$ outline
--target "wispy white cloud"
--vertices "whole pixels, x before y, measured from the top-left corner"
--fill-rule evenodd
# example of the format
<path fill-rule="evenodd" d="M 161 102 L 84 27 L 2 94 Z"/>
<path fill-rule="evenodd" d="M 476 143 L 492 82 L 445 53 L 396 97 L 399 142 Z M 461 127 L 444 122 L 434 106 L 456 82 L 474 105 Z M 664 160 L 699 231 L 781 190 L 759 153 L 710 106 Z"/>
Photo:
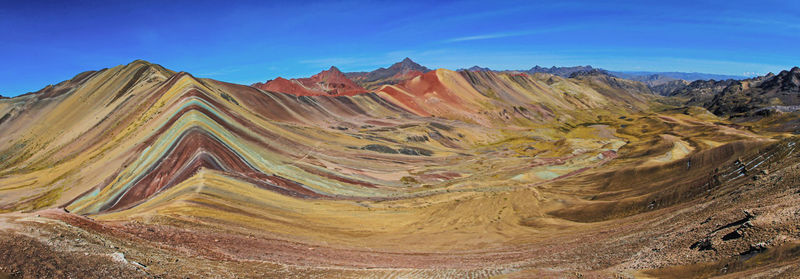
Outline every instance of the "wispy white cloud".
<path fill-rule="evenodd" d="M 499 33 L 495 33 L 478 35 L 452 38 L 444 41 L 446 42 L 458 42 L 478 40 L 492 39 L 521 36 L 531 34 L 534 32 L 501 32 Z"/>
<path fill-rule="evenodd" d="M 458 37 L 445 40 L 443 42 L 449 43 L 469 41 L 479 40 L 494 39 L 523 36 L 530 35 L 550 33 L 555 32 L 559 32 L 583 28 L 583 25 L 566 25 L 557 27 L 526 30 L 507 32 L 502 32 L 482 34 L 474 35 L 470 36 Z"/>
<path fill-rule="evenodd" d="M 740 75 L 742 76 L 746 76 L 750 77 L 761 76 L 766 75 L 766 73 L 760 72 L 744 72 Z"/>

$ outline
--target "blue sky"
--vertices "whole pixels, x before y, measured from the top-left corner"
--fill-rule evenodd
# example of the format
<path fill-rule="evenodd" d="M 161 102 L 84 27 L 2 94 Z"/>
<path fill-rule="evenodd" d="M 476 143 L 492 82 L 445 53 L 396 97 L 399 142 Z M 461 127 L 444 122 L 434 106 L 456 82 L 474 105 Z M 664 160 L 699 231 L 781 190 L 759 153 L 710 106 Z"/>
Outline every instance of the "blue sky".
<path fill-rule="evenodd" d="M 247 84 L 274 78 L 309 76 L 334 64 L 344 71 L 361 71 L 384 67 L 407 57 L 429 67 L 454 69 L 476 65 L 499 69 L 526 69 L 535 65 L 550 66 L 592 65 L 612 70 L 645 71 L 674 71 L 745 75 L 775 72 L 800 64 L 800 1 L 471 1 L 333 1 L 304 3 L 257 1 L 4 1 L 0 6 L 0 95 L 13 96 L 70 78 L 79 72 L 125 64 L 135 59 L 144 59 L 171 69 L 187 71 L 196 76 Z"/>

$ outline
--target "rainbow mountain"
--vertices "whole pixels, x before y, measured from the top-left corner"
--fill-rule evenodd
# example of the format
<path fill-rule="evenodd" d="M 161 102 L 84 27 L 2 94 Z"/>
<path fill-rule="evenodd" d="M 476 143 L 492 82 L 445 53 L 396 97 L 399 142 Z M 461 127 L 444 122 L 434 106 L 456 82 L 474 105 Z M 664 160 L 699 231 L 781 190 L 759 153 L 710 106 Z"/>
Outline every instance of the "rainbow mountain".
<path fill-rule="evenodd" d="M 800 216 L 780 214 L 797 207 L 798 196 L 790 194 L 797 180 L 796 137 L 788 133 L 763 130 L 769 119 L 743 123 L 717 116 L 700 107 L 676 105 L 673 99 L 653 94 L 645 84 L 594 71 L 575 73 L 568 77 L 542 73 L 480 71 L 414 68 L 410 59 L 376 73 L 342 73 L 335 67 L 307 79 L 278 79 L 249 86 L 196 77 L 141 60 L 98 71 L 89 71 L 32 93 L 0 101 L 0 211 L 7 214 L 1 223 L 23 228 L 46 224 L 43 234 L 80 234 L 102 239 L 83 246 L 66 241 L 60 254 L 82 249 L 106 262 L 121 246 L 127 258 L 112 265 L 128 276 L 339 276 L 464 277 L 553 275 L 555 269 L 604 277 L 613 275 L 658 276 L 672 272 L 667 265 L 697 271 L 696 262 L 723 266 L 731 253 L 776 258 L 782 268 L 794 260 L 762 252 L 793 248 L 798 237 L 791 229 Z M 732 225 L 744 215 L 751 226 Z M 719 238 L 737 232 L 748 237 Z M 231 271 L 223 275 L 213 265 Z"/>

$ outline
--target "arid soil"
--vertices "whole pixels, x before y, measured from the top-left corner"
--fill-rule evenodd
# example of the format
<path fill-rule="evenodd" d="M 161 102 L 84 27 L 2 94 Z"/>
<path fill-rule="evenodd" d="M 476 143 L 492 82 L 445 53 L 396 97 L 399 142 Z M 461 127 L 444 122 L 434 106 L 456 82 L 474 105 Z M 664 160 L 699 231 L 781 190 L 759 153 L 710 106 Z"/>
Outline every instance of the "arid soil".
<path fill-rule="evenodd" d="M 414 277 L 479 277 L 502 276 L 527 278 L 531 276 L 580 277 L 704 277 L 713 275 L 767 277 L 791 277 L 796 273 L 800 250 L 800 157 L 795 153 L 779 161 L 760 165 L 749 174 L 675 205 L 628 217 L 596 223 L 579 230 L 571 229 L 552 234 L 542 241 L 496 249 L 438 253 L 403 253 L 329 247 L 283 240 L 255 232 L 250 234 L 194 224 L 184 224 L 177 220 L 159 220 L 163 225 L 150 225 L 138 222 L 97 221 L 58 209 L 2 215 L 2 254 L 2 271 L 13 278 L 70 277 L 164 277 L 170 278 L 215 276 L 230 277 L 372 277 L 408 275 Z M 531 226 L 543 226 L 534 220 L 527 220 Z"/>
<path fill-rule="evenodd" d="M 150 278 L 509 278 L 760 277 L 795 277 L 800 238 L 800 139 L 782 128 L 791 114 L 753 122 L 736 122 L 711 114 L 705 108 L 674 106 L 652 94 L 643 84 L 594 72 L 564 77 L 542 74 L 434 70 L 417 73 L 396 66 L 387 77 L 416 73 L 406 79 L 385 83 L 374 92 L 293 94 L 199 78 L 143 61 L 84 74 L 29 95 L 0 100 L 0 232 L 0 270 L 3 276 L 15 278 L 145 277 Z M 317 78 L 345 78 L 335 68 Z"/>

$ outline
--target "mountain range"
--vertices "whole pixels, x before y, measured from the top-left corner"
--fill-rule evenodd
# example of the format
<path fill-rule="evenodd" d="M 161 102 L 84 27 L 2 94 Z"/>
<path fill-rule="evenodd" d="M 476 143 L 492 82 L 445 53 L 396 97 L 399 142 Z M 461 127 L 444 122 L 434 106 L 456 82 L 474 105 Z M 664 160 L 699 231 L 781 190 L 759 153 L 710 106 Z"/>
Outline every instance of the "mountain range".
<path fill-rule="evenodd" d="M 343 73 L 344 77 L 340 75 L 321 79 L 320 75 L 324 75 L 330 72 L 340 72 L 334 65 L 328 70 L 306 79 L 294 79 L 290 82 L 280 77 L 266 83 L 272 82 L 271 88 L 277 91 L 287 91 L 291 87 L 296 87 L 291 91 L 315 91 L 316 93 L 305 92 L 301 94 L 317 94 L 331 90 L 324 88 L 314 88 L 330 82 L 334 89 L 336 84 L 353 93 L 379 89 L 382 85 L 393 85 L 430 71 L 431 70 L 415 62 L 408 57 L 386 68 L 382 68 L 369 72 L 351 72 Z M 674 72 L 630 72 L 610 71 L 590 66 L 557 67 L 555 66 L 548 68 L 537 65 L 527 70 L 507 70 L 497 71 L 477 65 L 466 69 L 460 69 L 456 71 L 486 72 L 493 71 L 497 72 L 526 73 L 530 74 L 545 73 L 565 77 L 569 77 L 577 72 L 599 71 L 611 76 L 645 83 L 655 92 L 662 95 L 671 95 L 672 92 L 684 87 L 690 82 L 700 80 L 726 80 L 730 79 L 737 80 L 748 79 L 743 76 L 720 75 L 714 74 Z M 265 84 L 257 83 L 252 85 L 266 90 Z M 332 91 L 333 95 L 340 94 L 341 89 Z M 339 84 L 341 80 L 348 84 Z M 359 85 L 355 87 L 350 81 Z M 326 82 L 322 79 L 332 79 Z"/>
<path fill-rule="evenodd" d="M 694 81 L 699 80 L 723 80 L 732 79 L 736 80 L 747 79 L 747 76 L 713 74 L 701 73 L 691 72 L 693 73 L 679 72 L 652 72 L 630 71 L 613 71 L 612 74 L 622 78 L 640 81 L 657 80 L 665 80 L 669 79 L 676 80 Z"/>
<path fill-rule="evenodd" d="M 799 272 L 796 253 L 800 238 L 796 233 L 800 217 L 798 137 L 800 113 L 800 68 L 746 80 L 684 82 L 663 95 L 654 93 L 654 86 L 588 66 L 499 72 L 477 67 L 464 70 L 430 69 L 408 59 L 370 72 L 344 73 L 334 66 L 308 78 L 278 78 L 249 86 L 204 78 L 141 60 L 105 69 L 87 71 L 35 92 L 0 101 L 0 273 L 38 277 L 433 277 L 557 277 L 566 273 L 590 277 L 659 277 L 704 274 L 744 277 L 756 275 L 779 277 Z"/>
<path fill-rule="evenodd" d="M 288 80 L 280 78 L 252 85 L 263 90 L 286 93 L 299 96 L 350 96 L 371 92 L 408 110 L 424 116 L 443 115 L 451 117 L 485 109 L 485 106 L 475 104 L 489 102 L 482 96 L 492 96 L 498 92 L 496 87 L 465 98 L 458 99 L 446 90 L 433 89 L 444 79 L 450 80 L 459 75 L 474 88 L 481 89 L 480 79 L 496 80 L 511 76 L 515 77 L 526 88 L 531 86 L 525 78 L 541 74 L 551 75 L 549 82 L 555 77 L 559 77 L 585 81 L 600 93 L 602 87 L 609 86 L 627 94 L 633 93 L 637 96 L 647 96 L 651 94 L 673 97 L 686 104 L 704 107 L 716 115 L 728 117 L 748 117 L 777 110 L 794 111 L 800 103 L 795 98 L 796 69 L 749 79 L 703 80 L 689 81 L 672 77 L 730 77 L 726 76 L 694 73 L 678 73 L 652 74 L 644 76 L 614 72 L 588 66 L 542 68 L 537 66 L 525 71 L 497 71 L 477 66 L 455 72 L 442 69 L 433 71 L 407 58 L 386 68 L 381 68 L 371 72 L 359 72 L 343 73 L 334 66 L 311 77 Z M 454 101 L 430 106 L 429 93 L 420 94 L 418 87 L 424 85 L 438 97 Z M 519 102 L 527 103 L 533 101 L 513 98 L 503 100 L 510 103 Z M 539 98 L 535 101 L 544 104 L 554 96 Z M 616 98 L 615 94 L 608 93 L 605 97 Z M 472 92 L 459 87 L 457 91 Z M 622 98 L 630 101 L 634 100 L 629 96 Z M 504 84 L 502 88 L 514 88 Z M 619 78 L 620 74 L 629 78 Z M 482 121 L 488 120 L 481 116 Z"/>
<path fill-rule="evenodd" d="M 731 79 L 746 79 L 747 77 L 743 76 L 723 75 L 699 73 L 671 72 L 658 72 L 612 71 L 596 68 L 589 65 L 583 66 L 561 67 L 553 66 L 549 68 L 543 67 L 537 65 L 528 70 L 515 70 L 520 72 L 535 73 L 546 73 L 564 77 L 568 77 L 576 72 L 581 72 L 590 71 L 595 69 L 608 72 L 609 74 L 617 77 L 631 80 L 644 82 L 649 85 L 658 85 L 668 81 L 679 80 L 689 81 L 714 79 L 718 80 Z M 491 69 L 475 66 L 466 70 L 474 71 L 488 71 Z"/>
<path fill-rule="evenodd" d="M 555 66 L 548 68 L 541 67 L 537 65 L 532 68 L 524 72 L 533 74 L 534 73 L 546 73 L 560 76 L 564 77 L 568 77 L 576 72 L 581 72 L 590 71 L 596 69 L 591 66 L 587 65 L 587 66 L 562 67 L 555 67 Z"/>

